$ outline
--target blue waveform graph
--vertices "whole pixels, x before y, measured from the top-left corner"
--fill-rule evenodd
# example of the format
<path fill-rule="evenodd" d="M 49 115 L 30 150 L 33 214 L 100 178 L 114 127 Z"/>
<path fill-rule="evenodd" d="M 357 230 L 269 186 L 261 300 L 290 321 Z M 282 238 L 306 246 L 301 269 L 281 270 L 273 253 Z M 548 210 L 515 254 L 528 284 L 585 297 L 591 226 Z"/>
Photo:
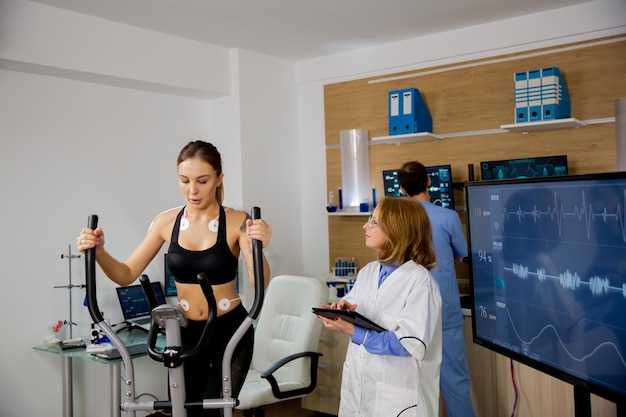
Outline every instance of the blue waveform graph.
<path fill-rule="evenodd" d="M 504 267 L 504 270 L 511 273 L 515 276 L 522 279 L 526 279 L 530 277 L 536 277 L 540 282 L 550 279 L 559 282 L 564 289 L 575 290 L 582 286 L 588 287 L 592 295 L 603 295 L 612 292 L 620 293 L 626 299 L 626 282 L 620 286 L 611 286 L 608 277 L 592 276 L 586 281 L 582 280 L 577 272 L 571 272 L 567 270 L 557 275 L 551 275 L 547 274 L 545 268 L 539 267 L 534 272 L 530 271 L 528 266 L 521 265 L 514 262 L 511 267 Z"/>
<path fill-rule="evenodd" d="M 505 307 L 509 330 L 509 343 L 519 346 L 522 354 L 547 362 L 566 370 L 577 372 L 581 375 L 592 374 L 602 375 L 602 379 L 606 379 L 606 374 L 611 375 L 615 383 L 626 391 L 626 357 L 618 339 L 614 337 L 603 328 L 597 328 L 596 337 L 581 338 L 579 334 L 571 334 L 571 329 L 563 329 L 559 324 L 555 325 L 547 321 L 538 320 L 536 327 L 531 328 L 525 325 L 521 325 L 520 319 L 513 316 L 509 308 Z M 552 317 L 549 313 L 548 318 Z"/>
<path fill-rule="evenodd" d="M 625 223 L 626 215 L 626 189 L 620 204 L 610 207 L 602 207 L 594 211 L 592 202 L 588 199 L 586 191 L 580 190 L 580 201 L 574 203 L 567 210 L 564 203 L 559 201 L 559 195 L 557 191 L 552 192 L 553 200 L 540 206 L 537 202 L 530 201 L 527 207 L 522 207 L 521 203 L 513 208 L 506 208 L 502 209 L 503 230 L 504 232 L 506 223 L 514 219 L 520 224 L 524 222 L 531 222 L 535 225 L 543 224 L 547 222 L 552 223 L 557 227 L 559 237 L 563 237 L 563 229 L 566 222 L 570 220 L 574 220 L 573 228 L 584 227 L 585 234 L 588 240 L 592 238 L 591 233 L 593 225 L 599 220 L 606 224 L 613 222 L 620 233 L 622 243 L 626 243 L 626 227 Z M 571 197 L 571 193 L 566 196 Z"/>

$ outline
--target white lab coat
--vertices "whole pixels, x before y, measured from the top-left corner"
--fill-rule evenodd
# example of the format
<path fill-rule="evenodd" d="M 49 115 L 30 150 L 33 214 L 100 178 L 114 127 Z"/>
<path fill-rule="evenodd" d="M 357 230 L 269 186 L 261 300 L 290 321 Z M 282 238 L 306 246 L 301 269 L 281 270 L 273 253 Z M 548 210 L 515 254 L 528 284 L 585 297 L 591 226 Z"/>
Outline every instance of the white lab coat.
<path fill-rule="evenodd" d="M 386 278 L 381 287 L 377 289 L 380 263 L 375 261 L 366 265 L 359 273 L 353 288 L 343 299 L 357 305 L 357 311 L 393 332 L 411 355 L 404 357 L 369 353 L 363 346 L 350 342 L 343 369 L 339 417 L 437 417 L 439 405 L 439 378 L 442 343 L 441 310 L 442 304 L 438 285 L 426 268 L 411 261 L 406 262 Z"/>

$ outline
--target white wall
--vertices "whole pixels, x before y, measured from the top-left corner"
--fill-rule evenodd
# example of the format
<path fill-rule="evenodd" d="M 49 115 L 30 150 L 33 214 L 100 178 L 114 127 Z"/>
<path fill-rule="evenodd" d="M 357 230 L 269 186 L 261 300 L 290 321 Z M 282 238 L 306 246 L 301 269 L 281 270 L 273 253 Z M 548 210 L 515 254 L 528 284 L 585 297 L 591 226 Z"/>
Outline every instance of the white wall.
<path fill-rule="evenodd" d="M 293 63 L 246 51 L 240 51 L 238 59 L 238 78 L 241 115 L 241 130 L 244 203 L 248 211 L 253 206 L 260 206 L 262 215 L 272 227 L 272 241 L 265 252 L 269 256 L 273 270 L 298 275 L 302 274 L 302 219 L 299 195 L 302 191 L 300 187 L 301 170 L 299 153 L 297 99 Z"/>
<path fill-rule="evenodd" d="M 626 32 L 626 4 L 621 0 L 601 0 L 537 16 L 535 22 L 545 22 L 528 36 L 529 19 L 523 18 L 295 64 L 245 51 L 228 51 L 104 21 L 24 1 L 2 0 L 0 8 L 0 79 L 0 161 L 3 231 L 0 258 L 4 267 L 0 279 L 6 290 L 1 326 L 0 365 L 2 416 L 61 415 L 60 358 L 30 349 L 46 336 L 46 326 L 67 317 L 67 290 L 51 288 L 67 283 L 68 261 L 61 259 L 92 212 L 98 214 L 107 234 L 107 247 L 114 255 L 124 258 L 141 238 L 151 218 L 161 210 L 184 203 L 176 186 L 175 158 L 180 147 L 189 140 L 201 138 L 213 141 L 223 153 L 226 185 L 226 204 L 241 207 L 259 205 L 275 231 L 270 248 L 275 273 L 300 273 L 317 276 L 327 272 L 328 261 L 323 94 L 324 83 L 474 58 Z M 76 416 L 108 416 L 108 374 L 102 366 L 75 363 Z M 37 22 L 52 32 L 67 25 L 80 33 L 93 31 L 91 53 L 89 47 L 59 48 L 58 37 L 41 32 Z M 143 358 L 137 392 L 149 391 L 163 396 L 163 368 Z M 120 320 L 112 285 L 101 279 L 100 302 L 106 317 Z M 100 61 L 124 46 L 115 37 L 110 45 L 102 34 L 123 30 L 129 50 L 122 49 L 124 58 L 112 66 Z M 89 320 L 82 303 L 83 290 L 74 290 L 74 318 L 82 332 Z M 189 62 L 198 62 L 206 75 L 188 74 L 191 85 L 180 82 Z M 73 262 L 73 282 L 84 283 L 83 261 Z M 129 52 L 144 44 L 157 45 L 161 42 L 166 49 L 146 49 L 147 57 Z M 146 271 L 152 277 L 163 278 L 160 260 Z M 229 76 L 214 75 L 205 68 L 215 62 Z M 153 61 L 158 54 L 166 70 L 154 71 Z"/>
<path fill-rule="evenodd" d="M 230 94 L 231 76 L 229 53 L 227 49 L 113 22 L 24 0 L 1 0 L 0 5 L 0 67 L 50 75 L 105 84 L 207 99 Z"/>

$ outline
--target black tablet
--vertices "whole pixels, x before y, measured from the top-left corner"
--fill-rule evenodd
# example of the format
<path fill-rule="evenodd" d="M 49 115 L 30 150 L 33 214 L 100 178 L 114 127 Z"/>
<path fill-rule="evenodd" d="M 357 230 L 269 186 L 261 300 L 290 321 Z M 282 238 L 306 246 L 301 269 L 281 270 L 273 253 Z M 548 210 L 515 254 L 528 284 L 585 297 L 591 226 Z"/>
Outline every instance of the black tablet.
<path fill-rule="evenodd" d="M 355 325 L 369 330 L 381 331 L 386 331 L 386 329 L 355 311 L 343 310 L 338 309 L 320 308 L 315 308 L 315 306 L 312 310 L 313 313 L 322 316 L 333 319 L 336 317 L 338 317 Z"/>

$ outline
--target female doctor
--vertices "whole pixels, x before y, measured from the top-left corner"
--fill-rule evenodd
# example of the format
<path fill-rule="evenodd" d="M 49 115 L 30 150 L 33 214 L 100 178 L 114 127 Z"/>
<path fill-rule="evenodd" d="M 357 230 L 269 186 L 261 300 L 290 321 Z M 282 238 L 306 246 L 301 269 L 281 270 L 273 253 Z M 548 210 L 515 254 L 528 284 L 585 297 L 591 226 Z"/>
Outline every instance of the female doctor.
<path fill-rule="evenodd" d="M 339 417 L 438 417 L 439 391 L 439 377 L 442 343 L 441 314 L 441 300 L 439 288 L 429 271 L 435 264 L 435 254 L 432 244 L 431 228 L 427 214 L 419 202 L 405 198 L 383 198 L 364 226 L 366 246 L 378 252 L 378 260 L 369 263 L 359 272 L 353 289 L 339 301 L 323 307 L 356 311 L 384 327 L 387 331 L 379 332 L 358 327 L 342 319 L 320 317 L 325 327 L 346 333 L 351 337 L 344 364 L 340 398 Z"/>

